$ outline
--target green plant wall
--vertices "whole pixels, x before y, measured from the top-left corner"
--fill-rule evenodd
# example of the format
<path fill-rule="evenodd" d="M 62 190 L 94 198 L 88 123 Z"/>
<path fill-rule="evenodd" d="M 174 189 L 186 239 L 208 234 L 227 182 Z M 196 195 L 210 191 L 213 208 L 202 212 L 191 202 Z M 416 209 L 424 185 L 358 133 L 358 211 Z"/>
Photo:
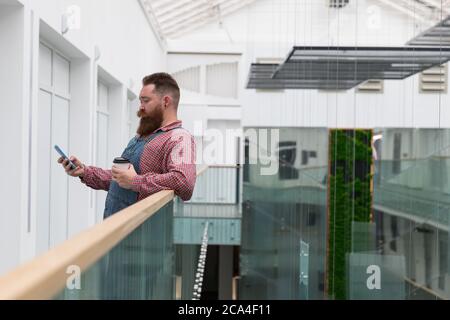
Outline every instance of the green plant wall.
<path fill-rule="evenodd" d="M 346 262 L 346 254 L 351 252 L 352 234 L 352 221 L 361 222 L 370 222 L 371 216 L 372 200 L 370 187 L 371 181 L 372 152 L 371 148 L 372 130 L 331 130 L 329 142 L 330 158 L 329 199 L 328 244 L 327 275 L 328 293 L 329 299 L 346 299 L 347 295 Z"/>

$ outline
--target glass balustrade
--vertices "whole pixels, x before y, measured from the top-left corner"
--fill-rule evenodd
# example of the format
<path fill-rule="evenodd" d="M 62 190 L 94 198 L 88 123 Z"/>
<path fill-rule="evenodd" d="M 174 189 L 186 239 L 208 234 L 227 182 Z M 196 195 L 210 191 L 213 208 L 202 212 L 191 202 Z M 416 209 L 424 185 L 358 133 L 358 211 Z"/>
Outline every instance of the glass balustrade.
<path fill-rule="evenodd" d="M 114 247 L 102 258 L 81 275 L 80 288 L 75 288 L 75 281 L 55 298 L 57 299 L 105 299 L 109 300 L 122 299 L 174 299 L 175 248 L 173 244 L 173 202 L 171 201 L 163 207 Z"/>

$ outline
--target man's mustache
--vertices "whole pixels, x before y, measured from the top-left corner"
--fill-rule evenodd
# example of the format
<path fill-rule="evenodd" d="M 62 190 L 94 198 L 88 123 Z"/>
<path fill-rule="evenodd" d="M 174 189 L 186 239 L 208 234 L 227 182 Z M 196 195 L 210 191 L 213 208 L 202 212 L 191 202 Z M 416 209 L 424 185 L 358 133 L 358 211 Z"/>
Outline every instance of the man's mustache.
<path fill-rule="evenodd" d="M 141 110 L 140 110 L 136 113 L 139 118 L 147 117 L 149 116 L 145 111 Z"/>

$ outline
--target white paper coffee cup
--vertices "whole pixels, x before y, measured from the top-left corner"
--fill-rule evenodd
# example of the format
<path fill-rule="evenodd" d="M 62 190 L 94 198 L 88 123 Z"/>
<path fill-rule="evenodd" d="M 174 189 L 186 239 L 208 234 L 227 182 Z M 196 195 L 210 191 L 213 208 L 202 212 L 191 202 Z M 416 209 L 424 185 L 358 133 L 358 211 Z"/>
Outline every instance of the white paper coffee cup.
<path fill-rule="evenodd" d="M 127 159 L 120 157 L 116 157 L 113 162 L 113 166 L 121 170 L 128 170 L 130 166 L 130 161 Z"/>

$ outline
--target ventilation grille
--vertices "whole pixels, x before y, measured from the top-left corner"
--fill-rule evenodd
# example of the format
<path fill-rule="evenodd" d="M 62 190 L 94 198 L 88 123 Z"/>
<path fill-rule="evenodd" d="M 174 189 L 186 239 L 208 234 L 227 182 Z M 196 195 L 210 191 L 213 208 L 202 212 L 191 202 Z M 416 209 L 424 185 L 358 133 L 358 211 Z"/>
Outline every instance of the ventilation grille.
<path fill-rule="evenodd" d="M 186 69 L 173 73 L 173 76 L 176 80 L 179 86 L 184 89 L 199 93 L 200 91 L 200 66 L 196 66 L 198 67 L 193 67 Z"/>
<path fill-rule="evenodd" d="M 383 91 L 384 84 L 383 80 L 380 80 L 370 79 L 358 86 L 358 92 L 375 93 L 382 93 Z"/>
<path fill-rule="evenodd" d="M 329 0 L 329 7 L 334 8 L 341 8 L 345 6 L 349 3 L 349 0 Z"/>
<path fill-rule="evenodd" d="M 447 76 L 448 70 L 447 64 L 439 66 L 433 67 L 422 72 L 420 78 L 420 92 L 427 93 L 443 93 L 447 92 L 448 74 Z"/>
<path fill-rule="evenodd" d="M 206 94 L 211 95 L 222 97 L 233 98 L 237 98 L 238 78 L 238 65 L 237 61 L 232 63 L 222 63 L 211 65 L 206 66 Z"/>

